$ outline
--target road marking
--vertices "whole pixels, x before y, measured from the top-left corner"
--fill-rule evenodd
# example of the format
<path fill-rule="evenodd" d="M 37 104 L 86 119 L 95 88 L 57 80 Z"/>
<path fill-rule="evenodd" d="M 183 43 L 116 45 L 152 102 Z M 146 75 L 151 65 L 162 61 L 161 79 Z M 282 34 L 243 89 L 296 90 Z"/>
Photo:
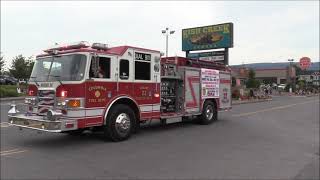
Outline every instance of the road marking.
<path fill-rule="evenodd" d="M 6 105 L 10 106 L 12 103 L 0 103 L 1 106 L 5 106 Z M 15 105 L 27 105 L 24 103 L 15 103 Z"/>
<path fill-rule="evenodd" d="M 1 129 L 2 128 L 10 127 L 12 125 L 7 122 L 1 122 L 0 125 Z"/>
<path fill-rule="evenodd" d="M 12 150 L 0 151 L 0 156 L 5 156 L 15 154 L 26 152 L 27 150 L 14 149 L 10 149 Z"/>
<path fill-rule="evenodd" d="M 317 102 L 320 100 L 310 100 L 312 101 L 307 101 L 305 102 L 292 104 L 286 105 L 275 107 L 270 108 L 266 109 L 264 109 L 256 111 L 246 113 L 242 113 L 234 115 L 231 115 L 234 117 L 238 117 L 247 116 L 259 113 L 264 112 L 275 110 L 283 109 L 298 105 L 305 104 L 312 102 Z"/>

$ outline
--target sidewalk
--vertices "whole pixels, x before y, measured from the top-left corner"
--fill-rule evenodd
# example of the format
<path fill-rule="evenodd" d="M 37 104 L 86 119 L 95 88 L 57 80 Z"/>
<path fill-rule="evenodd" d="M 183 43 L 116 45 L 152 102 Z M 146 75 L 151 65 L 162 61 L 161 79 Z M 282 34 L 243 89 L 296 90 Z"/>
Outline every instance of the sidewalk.
<path fill-rule="evenodd" d="M 24 100 L 26 96 L 22 96 L 18 97 L 12 97 L 0 98 L 0 102 L 7 101 L 23 100 Z"/>
<path fill-rule="evenodd" d="M 272 99 L 273 98 L 270 98 L 266 99 L 258 99 L 244 100 L 232 100 L 232 105 L 246 104 L 251 103 L 255 103 L 262 102 L 271 101 Z"/>

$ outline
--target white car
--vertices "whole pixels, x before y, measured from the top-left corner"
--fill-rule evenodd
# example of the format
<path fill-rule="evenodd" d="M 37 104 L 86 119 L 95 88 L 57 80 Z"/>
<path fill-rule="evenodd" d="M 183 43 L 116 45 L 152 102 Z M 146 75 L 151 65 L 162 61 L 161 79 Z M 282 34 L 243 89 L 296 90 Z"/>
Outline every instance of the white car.
<path fill-rule="evenodd" d="M 286 85 L 287 84 L 280 84 L 276 87 L 278 87 L 278 89 L 285 89 Z"/>
<path fill-rule="evenodd" d="M 26 83 L 26 80 L 24 79 L 19 79 L 19 84 Z"/>

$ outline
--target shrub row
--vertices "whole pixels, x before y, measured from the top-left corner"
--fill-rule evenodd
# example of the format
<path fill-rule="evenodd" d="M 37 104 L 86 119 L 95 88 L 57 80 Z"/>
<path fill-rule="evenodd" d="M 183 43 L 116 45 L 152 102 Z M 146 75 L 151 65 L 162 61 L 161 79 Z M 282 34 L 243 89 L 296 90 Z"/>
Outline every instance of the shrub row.
<path fill-rule="evenodd" d="M 23 93 L 19 94 L 17 91 L 17 86 L 15 85 L 0 85 L 0 98 L 9 97 L 16 97 L 24 95 Z M 22 88 L 24 87 L 19 87 Z"/>

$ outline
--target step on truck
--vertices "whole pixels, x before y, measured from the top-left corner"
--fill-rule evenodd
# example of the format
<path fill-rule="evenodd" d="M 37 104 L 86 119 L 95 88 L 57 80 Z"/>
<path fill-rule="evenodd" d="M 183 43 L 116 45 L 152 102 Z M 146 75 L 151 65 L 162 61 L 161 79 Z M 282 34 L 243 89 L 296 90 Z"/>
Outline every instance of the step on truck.
<path fill-rule="evenodd" d="M 77 133 L 94 128 L 102 130 L 105 137 L 114 141 L 120 141 L 128 139 L 132 133 L 138 129 L 141 123 L 152 120 L 159 120 L 163 123 L 168 123 L 172 119 L 179 119 L 193 118 L 201 124 L 210 124 L 218 119 L 218 111 L 231 109 L 231 71 L 229 67 L 217 63 L 180 57 L 168 57 L 162 58 L 160 51 L 129 46 L 107 47 L 106 44 L 96 43 L 90 44 L 81 40 L 82 42 L 48 48 L 44 53 L 37 56 L 28 84 L 28 91 L 25 100 L 27 111 L 22 113 L 13 103 L 8 113 L 8 120 L 11 125 L 21 128 L 26 128 L 41 131 L 63 133 Z"/>

